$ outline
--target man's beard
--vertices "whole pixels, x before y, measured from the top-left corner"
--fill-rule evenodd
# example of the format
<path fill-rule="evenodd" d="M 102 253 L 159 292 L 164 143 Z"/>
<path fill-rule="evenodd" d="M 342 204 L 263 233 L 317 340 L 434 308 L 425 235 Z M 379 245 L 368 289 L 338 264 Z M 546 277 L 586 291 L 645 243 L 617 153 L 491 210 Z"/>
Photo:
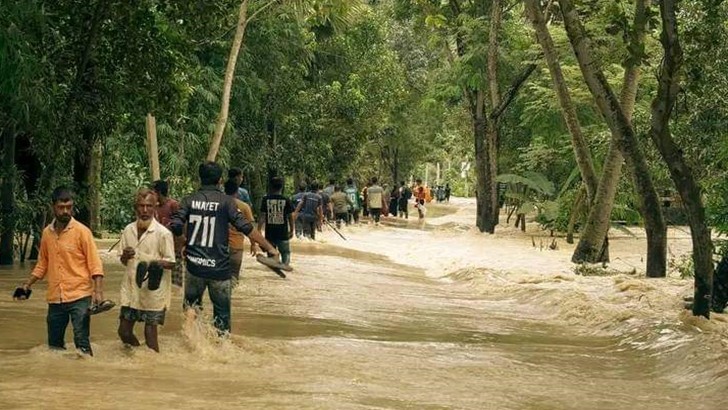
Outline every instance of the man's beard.
<path fill-rule="evenodd" d="M 152 221 L 152 218 L 146 219 L 146 220 L 139 218 L 137 218 L 137 227 L 140 229 L 146 230 L 150 225 Z"/>
<path fill-rule="evenodd" d="M 61 223 L 64 224 L 70 222 L 71 216 L 69 215 L 58 215 L 60 216 L 56 216 L 56 220 Z"/>

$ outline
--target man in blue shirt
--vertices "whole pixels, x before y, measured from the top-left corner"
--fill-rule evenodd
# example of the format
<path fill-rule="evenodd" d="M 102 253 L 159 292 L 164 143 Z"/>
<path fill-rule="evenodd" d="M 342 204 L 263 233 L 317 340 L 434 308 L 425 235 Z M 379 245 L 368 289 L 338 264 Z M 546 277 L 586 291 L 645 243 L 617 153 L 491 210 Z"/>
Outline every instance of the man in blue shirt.
<path fill-rule="evenodd" d="M 249 205 L 252 210 L 252 202 L 249 193 L 247 189 L 241 186 L 244 180 L 244 175 L 241 169 L 235 167 L 228 170 L 228 180 L 234 180 L 237 184 L 239 186 L 238 191 L 238 199 L 244 202 Z"/>

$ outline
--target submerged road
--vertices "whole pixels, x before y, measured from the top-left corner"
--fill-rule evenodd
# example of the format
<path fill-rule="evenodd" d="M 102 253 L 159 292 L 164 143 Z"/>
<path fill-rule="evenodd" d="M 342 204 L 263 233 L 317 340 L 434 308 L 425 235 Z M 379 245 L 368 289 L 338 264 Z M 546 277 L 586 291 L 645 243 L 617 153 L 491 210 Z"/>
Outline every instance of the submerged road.
<path fill-rule="evenodd" d="M 126 350 L 116 338 L 118 308 L 92 319 L 92 340 L 96 357 L 79 360 L 74 354 L 49 352 L 45 347 L 45 306 L 40 285 L 31 300 L 22 303 L 0 298 L 0 408 L 147 409 L 170 408 L 375 409 L 718 409 L 725 396 L 726 375 L 680 371 L 684 367 L 665 364 L 665 360 L 703 360 L 698 350 L 675 351 L 674 344 L 641 349 L 619 335 L 589 334 L 588 329 L 572 327 L 528 300 L 528 294 L 491 296 L 481 288 L 496 285 L 479 281 L 477 277 L 458 275 L 434 278 L 413 267 L 394 263 L 376 254 L 339 248 L 331 243 L 295 243 L 294 252 L 295 271 L 284 280 L 248 259 L 233 302 L 233 338 L 221 342 L 205 333 L 210 329 L 200 324 L 192 332 L 182 333 L 181 299 L 177 293 L 160 339 L 161 355 L 142 349 Z M 391 232 L 389 247 L 410 247 L 418 231 L 380 227 Z M 28 270 L 0 271 L 0 288 L 7 296 Z M 108 259 L 106 296 L 116 299 L 121 268 Z M 558 304 L 560 292 L 553 292 L 553 304 Z"/>

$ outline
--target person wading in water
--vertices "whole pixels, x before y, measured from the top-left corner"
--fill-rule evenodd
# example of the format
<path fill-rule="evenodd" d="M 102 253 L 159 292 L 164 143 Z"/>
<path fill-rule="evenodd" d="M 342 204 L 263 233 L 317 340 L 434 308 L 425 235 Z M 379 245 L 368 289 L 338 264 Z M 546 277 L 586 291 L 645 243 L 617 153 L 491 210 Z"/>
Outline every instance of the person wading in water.
<path fill-rule="evenodd" d="M 121 281 L 120 294 L 121 311 L 118 332 L 120 338 L 123 343 L 130 346 L 140 346 L 140 342 L 134 334 L 133 329 L 136 322 L 144 322 L 145 344 L 151 349 L 159 353 L 158 326 L 164 324 L 166 314 L 171 302 L 171 273 L 164 274 L 165 269 L 173 269 L 175 265 L 175 247 L 172 233 L 154 218 L 157 199 L 155 193 L 151 190 L 144 188 L 138 191 L 135 198 L 136 221 L 126 226 L 121 235 L 120 248 L 120 260 L 126 269 Z"/>
<path fill-rule="evenodd" d="M 85 355 L 93 355 L 90 340 L 90 314 L 107 310 L 114 306 L 113 302 L 104 300 L 103 293 L 103 268 L 91 230 L 73 218 L 74 199 L 72 191 L 60 186 L 52 192 L 52 208 L 55 219 L 42 232 L 38 262 L 27 280 L 21 287 L 25 294 L 21 299 L 27 298 L 34 283 L 39 280 L 46 279 L 48 283 L 46 297 L 48 304 L 47 322 L 48 344 L 51 349 L 65 350 L 64 334 L 70 320 L 73 328 L 75 348 Z"/>

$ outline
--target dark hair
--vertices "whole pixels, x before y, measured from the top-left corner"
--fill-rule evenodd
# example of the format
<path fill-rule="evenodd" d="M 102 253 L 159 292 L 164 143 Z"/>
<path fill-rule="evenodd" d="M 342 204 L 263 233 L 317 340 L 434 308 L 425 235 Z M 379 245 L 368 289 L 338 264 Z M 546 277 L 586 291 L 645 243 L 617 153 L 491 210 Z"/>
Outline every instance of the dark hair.
<path fill-rule="evenodd" d="M 166 197 L 168 195 L 168 191 L 169 185 L 167 181 L 163 180 L 157 180 L 152 183 L 152 189 L 157 193 L 161 195 Z"/>
<path fill-rule="evenodd" d="M 346 183 L 349 185 L 353 185 L 353 180 L 351 177 L 347 179 Z"/>
<path fill-rule="evenodd" d="M 270 184 L 272 190 L 275 191 L 279 191 L 283 189 L 284 185 L 284 180 L 279 177 L 275 177 L 271 179 Z"/>
<path fill-rule="evenodd" d="M 301 182 L 298 188 L 300 192 L 305 192 L 307 188 L 307 186 L 305 182 Z"/>
<path fill-rule="evenodd" d="M 319 187 L 319 185 L 317 181 L 314 181 L 310 183 L 309 187 L 311 192 L 315 192 L 318 191 Z"/>
<path fill-rule="evenodd" d="M 232 179 L 228 179 L 225 183 L 224 186 L 224 190 L 225 194 L 230 195 L 236 194 L 238 191 L 239 186 L 238 185 L 236 181 Z"/>
<path fill-rule="evenodd" d="M 213 161 L 207 161 L 199 165 L 198 171 L 200 180 L 203 185 L 215 185 L 219 182 L 222 177 L 223 171 L 220 165 Z"/>
<path fill-rule="evenodd" d="M 336 192 L 340 192 L 342 189 L 343 188 L 339 185 L 335 185 L 334 187 L 334 191 Z"/>
<path fill-rule="evenodd" d="M 400 181 L 400 183 L 403 187 L 405 185 L 405 181 Z"/>
<path fill-rule="evenodd" d="M 378 178 L 375 176 L 371 178 L 371 182 L 374 184 L 376 184 L 378 182 Z"/>
<path fill-rule="evenodd" d="M 329 179 L 329 185 L 334 185 L 336 184 L 336 180 L 334 178 L 330 178 L 332 179 Z"/>
<path fill-rule="evenodd" d="M 233 179 L 237 177 L 242 175 L 243 173 L 241 169 L 236 167 L 235 167 L 228 169 L 228 179 Z"/>
<path fill-rule="evenodd" d="M 419 185 L 420 184 L 422 183 L 422 179 L 418 178 L 417 177 L 416 181 Z"/>
<path fill-rule="evenodd" d="M 53 205 L 59 202 L 66 202 L 74 200 L 74 194 L 72 190 L 68 188 L 63 186 L 59 186 L 53 190 L 51 197 Z"/>

